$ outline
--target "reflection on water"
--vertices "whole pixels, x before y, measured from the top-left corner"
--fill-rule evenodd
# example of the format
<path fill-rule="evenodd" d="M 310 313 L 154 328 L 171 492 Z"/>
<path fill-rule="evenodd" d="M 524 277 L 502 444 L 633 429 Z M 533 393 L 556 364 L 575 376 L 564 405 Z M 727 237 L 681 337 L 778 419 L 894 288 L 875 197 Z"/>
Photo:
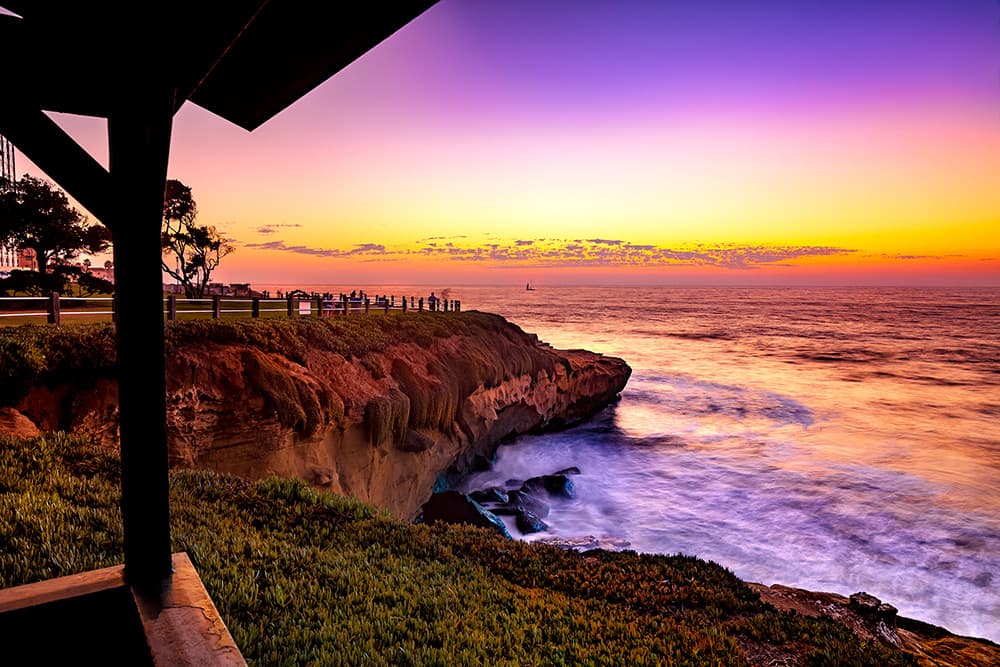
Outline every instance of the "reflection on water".
<path fill-rule="evenodd" d="M 849 594 L 863 589 L 896 605 L 903 614 L 939 624 L 959 633 L 1000 639 L 1000 321 L 1000 290 L 868 289 L 724 289 L 540 288 L 532 292 L 510 288 L 455 288 L 452 293 L 465 307 L 499 313 L 558 347 L 580 347 L 624 357 L 635 370 L 620 402 L 589 423 L 560 433 L 527 437 L 500 450 L 495 468 L 468 480 L 468 489 L 578 466 L 577 499 L 553 502 L 549 534 L 615 536 L 641 551 L 694 554 L 720 563 L 745 579 Z M 427 289 L 392 288 L 389 293 L 424 293 Z"/>

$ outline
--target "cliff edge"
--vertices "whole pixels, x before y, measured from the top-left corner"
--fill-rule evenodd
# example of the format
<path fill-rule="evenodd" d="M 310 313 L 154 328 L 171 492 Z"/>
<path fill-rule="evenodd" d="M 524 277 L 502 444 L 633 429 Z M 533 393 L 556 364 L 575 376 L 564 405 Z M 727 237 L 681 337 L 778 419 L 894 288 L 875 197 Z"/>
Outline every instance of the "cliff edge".
<path fill-rule="evenodd" d="M 441 474 L 460 474 L 490 457 L 504 438 L 565 425 L 589 416 L 615 399 L 632 373 L 625 361 L 581 350 L 557 350 L 496 315 L 468 312 L 319 320 L 314 318 L 265 321 L 197 321 L 170 323 L 167 341 L 167 418 L 170 460 L 174 467 L 203 468 L 255 478 L 271 476 L 301 477 L 314 485 L 379 506 L 404 519 L 415 517 Z M 13 408 L 41 430 L 65 430 L 113 446 L 117 437 L 117 387 L 111 363 L 75 373 L 45 368 L 30 380 Z"/>

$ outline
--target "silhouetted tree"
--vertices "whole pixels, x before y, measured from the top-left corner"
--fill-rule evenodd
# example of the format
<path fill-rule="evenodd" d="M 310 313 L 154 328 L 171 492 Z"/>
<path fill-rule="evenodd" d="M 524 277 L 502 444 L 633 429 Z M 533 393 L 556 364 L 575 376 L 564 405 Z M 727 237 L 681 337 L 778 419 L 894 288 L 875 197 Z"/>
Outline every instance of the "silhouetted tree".
<path fill-rule="evenodd" d="M 26 175 L 17 181 L 16 187 L 0 188 L 0 242 L 34 250 L 38 273 L 45 274 L 50 263 L 66 264 L 83 252 L 94 254 L 104 251 L 109 247 L 111 239 L 110 232 L 100 224 L 89 224 L 87 218 L 73 207 L 63 191 L 55 187 L 47 181 Z"/>
<path fill-rule="evenodd" d="M 162 269 L 184 286 L 185 294 L 188 298 L 203 296 L 211 275 L 223 258 L 235 250 L 229 240 L 225 238 L 212 226 L 196 225 L 197 208 L 189 187 L 171 178 L 166 185 L 161 242 L 163 255 Z"/>

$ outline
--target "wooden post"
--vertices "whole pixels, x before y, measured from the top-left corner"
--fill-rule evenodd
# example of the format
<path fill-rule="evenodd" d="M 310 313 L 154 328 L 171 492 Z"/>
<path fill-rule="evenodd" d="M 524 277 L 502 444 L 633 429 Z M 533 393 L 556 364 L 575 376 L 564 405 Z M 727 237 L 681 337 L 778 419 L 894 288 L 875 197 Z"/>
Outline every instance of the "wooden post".
<path fill-rule="evenodd" d="M 167 319 L 170 321 L 175 321 L 177 317 L 177 298 L 175 294 L 170 294 L 167 298 Z"/>
<path fill-rule="evenodd" d="M 455 304 L 455 308 L 456 312 L 461 312 L 461 301 L 456 299 Z"/>
<path fill-rule="evenodd" d="M 344 313 L 345 317 L 349 315 L 350 306 L 350 302 L 346 295 L 345 296 L 343 301 L 343 305 Z"/>
<path fill-rule="evenodd" d="M 390 297 L 391 299 L 391 305 L 394 309 L 395 305 L 395 297 L 394 295 Z"/>
<path fill-rule="evenodd" d="M 59 293 L 55 292 L 51 292 L 48 304 L 48 323 L 59 325 L 61 321 Z"/>
<path fill-rule="evenodd" d="M 127 582 L 140 589 L 157 590 L 172 571 L 169 500 L 163 301 L 162 292 L 161 243 L 160 237 L 171 130 L 175 100 L 173 87 L 153 73 L 116 97 L 108 118 L 108 134 L 110 173 L 110 219 L 106 221 L 112 231 L 116 276 L 117 324 L 116 329 L 124 562 Z"/>
<path fill-rule="evenodd" d="M 216 320 L 221 318 L 221 295 L 212 295 L 212 318 Z"/>
<path fill-rule="evenodd" d="M 287 304 L 287 315 L 290 319 L 295 316 L 295 311 L 297 306 L 295 298 L 292 296 L 288 296 L 286 300 Z"/>
<path fill-rule="evenodd" d="M 418 309 L 421 313 L 423 310 L 424 304 L 424 300 L 423 297 L 420 297 L 418 303 Z"/>
<path fill-rule="evenodd" d="M 317 297 L 314 299 L 314 303 L 316 311 L 316 316 L 321 318 L 323 314 L 322 309 L 323 303 L 321 297 Z"/>
<path fill-rule="evenodd" d="M 383 301 L 384 309 L 384 314 L 388 314 L 390 306 L 390 301 L 388 297 L 384 297 Z"/>
<path fill-rule="evenodd" d="M 402 310 L 404 313 L 407 312 L 407 300 L 405 296 L 402 299 Z"/>
<path fill-rule="evenodd" d="M 260 297 L 252 297 L 251 302 L 251 318 L 260 318 Z"/>
<path fill-rule="evenodd" d="M 364 299 L 364 314 L 367 315 L 369 314 L 370 306 L 370 299 L 366 296 Z"/>

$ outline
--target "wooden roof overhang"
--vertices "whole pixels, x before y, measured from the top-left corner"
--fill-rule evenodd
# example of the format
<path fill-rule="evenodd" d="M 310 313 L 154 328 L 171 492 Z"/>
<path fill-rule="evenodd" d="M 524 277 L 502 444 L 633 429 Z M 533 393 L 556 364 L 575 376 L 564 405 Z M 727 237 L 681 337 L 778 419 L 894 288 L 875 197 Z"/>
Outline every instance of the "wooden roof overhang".
<path fill-rule="evenodd" d="M 188 100 L 250 131 L 261 125 L 433 5 L 436 0 L 399 0 L 380 2 L 340 2 L 305 0 L 187 0 L 132 2 L 61 0 L 0 0 L 0 5 L 18 16 L 0 15 L 0 40 L 8 63 L 17 63 L 5 76 L 5 97 L 0 103 L 0 132 L 111 230 L 115 253 L 120 436 L 122 460 L 122 503 L 125 549 L 125 575 L 132 586 L 155 588 L 169 578 L 171 570 L 167 468 L 163 326 L 159 237 L 173 114 Z M 44 110 L 108 118 L 110 169 L 105 169 L 44 114 Z"/>

